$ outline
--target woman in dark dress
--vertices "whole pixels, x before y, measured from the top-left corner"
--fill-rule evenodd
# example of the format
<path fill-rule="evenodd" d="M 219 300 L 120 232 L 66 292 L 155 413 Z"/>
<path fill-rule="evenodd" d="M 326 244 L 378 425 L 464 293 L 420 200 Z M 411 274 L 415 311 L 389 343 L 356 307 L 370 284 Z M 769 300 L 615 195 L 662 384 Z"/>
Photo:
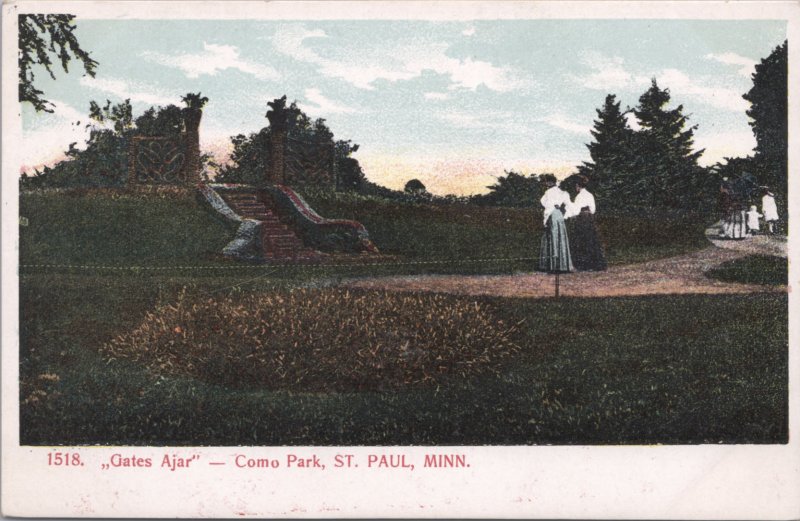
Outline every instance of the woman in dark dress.
<path fill-rule="evenodd" d="M 730 239 L 735 239 L 739 240 L 747 237 L 745 209 L 741 194 L 735 188 L 728 178 L 724 176 L 720 189 L 718 203 L 720 211 L 722 215 L 722 230 L 719 237 Z"/>
<path fill-rule="evenodd" d="M 577 179 L 576 185 L 578 192 L 572 204 L 574 219 L 571 219 L 570 240 L 570 246 L 574 267 L 580 271 L 601 271 L 607 269 L 607 263 L 597 230 L 594 218 L 596 207 L 594 196 L 586 188 L 589 180 L 582 176 Z"/>

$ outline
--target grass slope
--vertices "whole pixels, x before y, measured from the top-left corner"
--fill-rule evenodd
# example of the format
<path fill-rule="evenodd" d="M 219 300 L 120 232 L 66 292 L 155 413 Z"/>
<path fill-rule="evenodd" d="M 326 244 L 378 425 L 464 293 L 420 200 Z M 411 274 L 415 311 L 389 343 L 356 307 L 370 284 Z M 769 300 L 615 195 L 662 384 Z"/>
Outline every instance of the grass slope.
<path fill-rule="evenodd" d="M 108 265 L 161 266 L 208 263 L 208 259 L 218 254 L 233 236 L 233 229 L 197 202 L 192 193 L 168 194 L 164 197 L 142 194 L 128 195 L 105 192 L 24 193 L 20 199 L 20 216 L 27 218 L 29 225 L 20 228 L 20 263 L 25 264 L 75 264 Z"/>
<path fill-rule="evenodd" d="M 129 195 L 103 191 L 72 193 L 26 193 L 21 196 L 20 214 L 28 219 L 29 225 L 20 228 L 20 258 L 22 264 L 77 264 L 121 266 L 229 266 L 233 263 L 218 258 L 222 248 L 233 236 L 233 229 L 214 214 L 190 192 L 173 194 L 163 197 L 143 194 Z M 361 275 L 395 273 L 503 273 L 532 270 L 533 262 L 507 259 L 537 258 L 542 229 L 539 215 L 532 210 L 455 205 L 439 206 L 403 204 L 349 194 L 318 194 L 309 200 L 323 216 L 359 220 L 367 227 L 373 240 L 383 253 L 399 256 L 394 266 L 368 267 L 303 267 L 281 269 L 280 276 L 305 279 L 323 275 Z M 706 245 L 702 223 L 688 220 L 643 220 L 630 217 L 600 216 L 599 225 L 611 265 L 664 257 L 698 249 Z M 471 259 L 498 259 L 486 262 L 470 262 Z"/>

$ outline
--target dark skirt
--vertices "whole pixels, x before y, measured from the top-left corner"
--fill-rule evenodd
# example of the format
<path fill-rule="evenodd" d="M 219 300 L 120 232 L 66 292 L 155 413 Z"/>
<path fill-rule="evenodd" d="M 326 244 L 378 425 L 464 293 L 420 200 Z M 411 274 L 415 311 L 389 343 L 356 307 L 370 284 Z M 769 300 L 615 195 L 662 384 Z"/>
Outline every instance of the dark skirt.
<path fill-rule="evenodd" d="M 546 229 L 541 241 L 539 260 L 537 268 L 539 271 L 543 271 L 551 273 L 562 272 L 568 272 L 574 270 L 570 254 L 570 249 L 568 236 L 564 218 L 560 209 L 555 209 L 548 219 Z"/>
<path fill-rule="evenodd" d="M 573 263 L 575 268 L 580 271 L 601 271 L 607 269 L 607 263 L 601 242 L 598 234 L 593 215 L 587 210 L 583 210 L 571 221 L 570 232 L 570 243 Z"/>
<path fill-rule="evenodd" d="M 747 237 L 746 218 L 745 210 L 737 208 L 729 210 L 723 219 L 723 233 L 726 238 L 735 239 L 743 239 Z"/>

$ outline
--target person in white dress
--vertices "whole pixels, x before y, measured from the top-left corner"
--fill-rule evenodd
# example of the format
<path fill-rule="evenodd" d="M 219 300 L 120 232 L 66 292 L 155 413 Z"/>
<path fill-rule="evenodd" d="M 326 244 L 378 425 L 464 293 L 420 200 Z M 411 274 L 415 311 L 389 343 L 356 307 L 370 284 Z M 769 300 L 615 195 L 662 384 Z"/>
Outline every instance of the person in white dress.
<path fill-rule="evenodd" d="M 768 229 L 768 233 L 773 234 L 775 231 L 775 226 L 779 218 L 775 201 L 774 196 L 767 187 L 762 187 L 763 192 L 762 201 L 762 212 Z"/>
<path fill-rule="evenodd" d="M 747 213 L 747 222 L 748 232 L 752 234 L 757 234 L 760 230 L 759 218 L 763 216 L 762 214 L 758 212 L 756 205 L 751 205 L 750 209 Z"/>
<path fill-rule="evenodd" d="M 541 240 L 539 261 L 537 270 L 552 273 L 569 272 L 574 270 L 571 258 L 567 231 L 564 219 L 568 209 L 571 205 L 569 194 L 559 188 L 555 175 L 545 174 L 540 177 L 547 188 L 540 200 L 543 208 L 543 220 L 545 231 Z"/>

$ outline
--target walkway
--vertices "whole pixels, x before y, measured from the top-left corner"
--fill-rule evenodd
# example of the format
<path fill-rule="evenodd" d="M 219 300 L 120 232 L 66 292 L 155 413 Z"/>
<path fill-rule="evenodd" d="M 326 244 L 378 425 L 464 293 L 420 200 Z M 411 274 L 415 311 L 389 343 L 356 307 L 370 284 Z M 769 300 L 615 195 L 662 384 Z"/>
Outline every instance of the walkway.
<path fill-rule="evenodd" d="M 699 251 L 674 257 L 635 264 L 611 267 L 605 272 L 578 272 L 560 275 L 561 296 L 584 297 L 605 297 L 674 294 L 733 294 L 767 292 L 785 292 L 787 287 L 730 283 L 707 278 L 703 273 L 721 264 L 753 254 L 779 255 L 786 258 L 786 241 L 776 237 L 758 236 L 741 241 L 719 240 L 713 237 L 718 232 L 712 228 L 706 232 L 713 245 Z M 534 272 L 514 275 L 437 275 L 377 277 L 344 281 L 346 287 L 418 292 L 438 292 L 468 295 L 486 295 L 510 297 L 548 297 L 554 295 L 554 275 Z"/>

